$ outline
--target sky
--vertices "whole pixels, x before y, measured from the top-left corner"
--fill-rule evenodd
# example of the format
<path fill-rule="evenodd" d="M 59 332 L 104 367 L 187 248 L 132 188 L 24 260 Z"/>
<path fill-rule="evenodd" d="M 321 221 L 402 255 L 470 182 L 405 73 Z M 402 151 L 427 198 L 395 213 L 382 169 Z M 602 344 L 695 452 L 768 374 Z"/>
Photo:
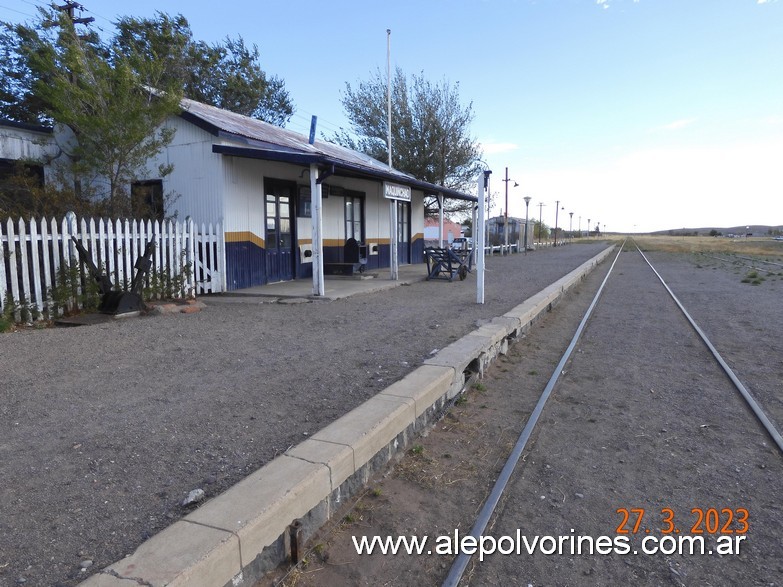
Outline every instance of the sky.
<path fill-rule="evenodd" d="M 297 111 L 286 128 L 308 134 L 312 114 L 317 116 L 319 137 L 349 126 L 340 101 L 348 82 L 354 87 L 379 69 L 386 74 L 388 28 L 391 67 L 457 86 L 463 106 L 473 109 L 472 135 L 481 146 L 496 196 L 492 216 L 505 210 L 507 184 L 509 215 L 525 217 L 524 196 L 531 196 L 529 215 L 550 225 L 586 230 L 588 220 L 611 232 L 637 232 L 696 227 L 783 224 L 783 0 L 400 0 L 381 2 L 373 0 L 225 1 L 82 0 L 82 15 L 95 17 L 94 25 L 110 35 L 118 16 L 152 17 L 158 11 L 186 16 L 196 39 L 212 42 L 238 36 L 259 48 L 263 70 L 283 80 Z M 29 21 L 43 0 L 0 0 L 0 21 Z"/>

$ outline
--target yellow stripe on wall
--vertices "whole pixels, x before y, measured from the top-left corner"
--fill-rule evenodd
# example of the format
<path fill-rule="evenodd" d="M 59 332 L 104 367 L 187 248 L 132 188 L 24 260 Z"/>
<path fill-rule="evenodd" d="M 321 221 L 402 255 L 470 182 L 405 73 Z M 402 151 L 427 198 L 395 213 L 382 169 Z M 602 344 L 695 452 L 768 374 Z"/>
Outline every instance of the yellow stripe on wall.
<path fill-rule="evenodd" d="M 225 242 L 250 242 L 262 248 L 265 248 L 265 240 L 259 237 L 254 233 L 250 231 L 239 231 L 235 232 L 225 232 Z M 323 239 L 323 246 L 328 247 L 342 247 L 346 244 L 344 239 Z M 365 244 L 370 245 L 376 244 L 381 245 L 390 245 L 390 238 L 375 238 L 367 241 Z M 312 244 L 312 239 L 297 239 L 297 245 L 307 245 Z M 416 233 L 412 238 L 412 242 L 423 238 L 423 233 Z"/>
<path fill-rule="evenodd" d="M 265 248 L 265 241 L 252 232 L 250 231 L 241 231 L 237 232 L 225 232 L 225 242 L 251 242 L 261 248 Z"/>

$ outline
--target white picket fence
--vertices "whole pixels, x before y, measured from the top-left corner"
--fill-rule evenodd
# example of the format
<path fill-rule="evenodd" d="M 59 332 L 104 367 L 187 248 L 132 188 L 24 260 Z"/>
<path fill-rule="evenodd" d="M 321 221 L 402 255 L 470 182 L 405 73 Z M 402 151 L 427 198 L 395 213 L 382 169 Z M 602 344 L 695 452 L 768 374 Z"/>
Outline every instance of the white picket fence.
<path fill-rule="evenodd" d="M 146 243 L 152 240 L 155 245 L 150 273 L 146 286 L 156 279 L 160 290 L 162 281 L 167 282 L 169 292 L 175 284 L 181 295 L 192 296 L 204 293 L 217 293 L 225 290 L 225 257 L 224 236 L 219 224 L 197 227 L 188 218 L 185 222 L 88 219 L 80 219 L 70 213 L 61 220 L 19 221 L 8 220 L 0 223 L 0 307 L 13 303 L 16 319 L 50 320 L 64 311 L 52 299 L 52 294 L 65 272 L 77 275 L 75 288 L 80 289 L 93 280 L 86 265 L 81 260 L 71 237 L 75 237 L 90 254 L 94 264 L 109 276 L 117 289 L 128 289 L 135 273 L 134 263 L 144 252 Z"/>

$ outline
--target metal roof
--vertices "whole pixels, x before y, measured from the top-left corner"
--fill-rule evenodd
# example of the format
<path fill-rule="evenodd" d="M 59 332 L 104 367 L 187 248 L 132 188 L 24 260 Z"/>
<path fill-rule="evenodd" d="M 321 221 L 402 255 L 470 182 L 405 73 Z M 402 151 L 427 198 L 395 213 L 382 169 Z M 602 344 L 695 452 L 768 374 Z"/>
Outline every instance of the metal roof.
<path fill-rule="evenodd" d="M 38 124 L 18 122 L 2 118 L 0 118 L 0 126 L 22 129 L 34 132 L 49 134 L 53 133 L 53 127 Z"/>
<path fill-rule="evenodd" d="M 243 146 L 213 145 L 213 152 L 229 155 L 302 164 L 314 163 L 334 167 L 336 172 L 342 175 L 372 177 L 377 179 L 397 182 L 423 191 L 427 194 L 442 194 L 448 198 L 477 201 L 475 196 L 419 180 L 410 175 L 395 169 L 365 154 L 328 142 L 317 140 L 312 145 L 304 135 L 255 119 L 184 98 L 181 103 L 183 110 L 180 117 L 217 136 L 232 141 L 238 142 Z"/>

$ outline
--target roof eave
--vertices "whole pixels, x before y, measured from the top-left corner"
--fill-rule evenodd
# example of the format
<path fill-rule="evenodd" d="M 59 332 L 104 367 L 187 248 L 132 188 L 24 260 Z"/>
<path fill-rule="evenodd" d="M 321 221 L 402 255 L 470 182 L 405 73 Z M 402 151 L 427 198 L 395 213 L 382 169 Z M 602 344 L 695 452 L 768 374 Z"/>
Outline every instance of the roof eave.
<path fill-rule="evenodd" d="M 338 169 L 362 176 L 398 183 L 423 191 L 427 195 L 436 195 L 441 194 L 449 198 L 477 202 L 477 197 L 454 190 L 390 172 L 369 168 L 332 157 L 317 153 L 304 153 L 281 149 L 253 148 L 214 144 L 212 148 L 213 153 L 255 159 L 284 162 L 303 165 L 316 164 L 332 166 Z"/>
<path fill-rule="evenodd" d="M 11 120 L 0 118 L 0 126 L 5 126 L 5 127 L 21 129 L 33 132 L 36 132 L 44 134 L 53 134 L 53 128 L 49 126 L 31 123 L 19 122 Z"/>

